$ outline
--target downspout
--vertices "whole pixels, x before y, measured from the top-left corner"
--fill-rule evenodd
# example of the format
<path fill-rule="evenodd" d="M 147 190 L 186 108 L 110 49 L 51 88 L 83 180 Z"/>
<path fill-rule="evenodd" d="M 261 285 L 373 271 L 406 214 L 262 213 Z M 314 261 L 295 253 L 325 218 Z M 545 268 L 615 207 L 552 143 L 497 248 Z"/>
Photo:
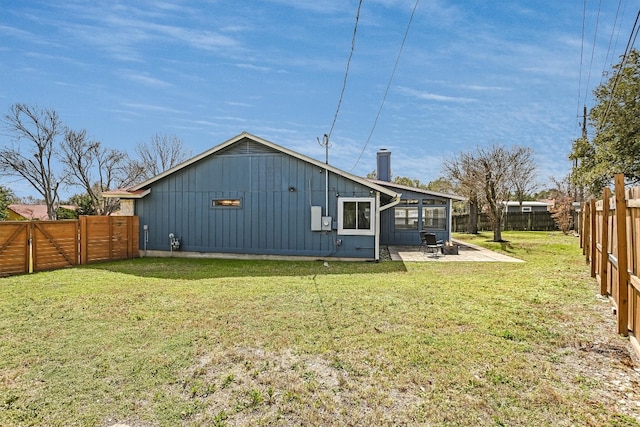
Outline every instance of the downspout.
<path fill-rule="evenodd" d="M 401 193 L 397 193 L 396 197 L 389 203 L 383 206 L 384 207 L 380 206 L 380 192 L 376 192 L 376 211 L 375 218 L 376 222 L 375 241 L 375 261 L 379 262 L 380 236 L 381 227 L 380 224 L 380 212 L 395 206 L 399 204 L 400 202 Z"/>
<path fill-rule="evenodd" d="M 451 242 L 452 238 L 451 236 L 452 230 L 452 201 L 453 200 L 449 199 L 447 205 L 448 203 L 448 239 L 445 240 Z"/>
<path fill-rule="evenodd" d="M 375 217 L 375 223 L 376 221 L 375 229 L 376 227 L 375 234 L 375 250 L 374 256 L 375 258 L 375 262 L 379 262 L 380 244 L 380 192 L 376 190 Z"/>

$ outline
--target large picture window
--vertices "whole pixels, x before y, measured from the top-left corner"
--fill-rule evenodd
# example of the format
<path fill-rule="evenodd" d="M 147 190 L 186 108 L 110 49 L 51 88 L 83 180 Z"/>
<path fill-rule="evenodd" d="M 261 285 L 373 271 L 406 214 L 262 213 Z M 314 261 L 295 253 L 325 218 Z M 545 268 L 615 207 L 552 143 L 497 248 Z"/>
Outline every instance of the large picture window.
<path fill-rule="evenodd" d="M 347 235 L 373 235 L 375 222 L 375 198 L 338 198 L 338 234 Z"/>

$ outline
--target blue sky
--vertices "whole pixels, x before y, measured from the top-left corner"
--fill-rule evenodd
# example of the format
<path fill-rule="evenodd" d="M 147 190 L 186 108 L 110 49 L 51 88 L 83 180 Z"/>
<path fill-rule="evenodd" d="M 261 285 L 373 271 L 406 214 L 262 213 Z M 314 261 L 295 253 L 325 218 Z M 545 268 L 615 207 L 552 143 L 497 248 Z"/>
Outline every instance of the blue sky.
<path fill-rule="evenodd" d="M 119 1 L 0 1 L 0 114 L 7 114 L 10 105 L 19 102 L 57 110 L 63 122 L 74 129 L 84 129 L 107 147 L 132 152 L 136 143 L 148 141 L 155 132 L 179 136 L 193 156 L 245 131 L 323 161 L 324 149 L 316 141 L 330 129 L 338 103 L 350 50 L 358 2 L 353 0 Z M 375 168 L 375 152 L 382 147 L 392 151 L 392 174 L 430 181 L 440 177 L 442 161 L 461 152 L 493 144 L 530 146 L 534 149 L 540 182 L 547 185 L 549 176 L 563 177 L 571 169 L 567 157 L 573 140 L 579 136 L 582 104 L 592 105 L 592 91 L 624 51 L 640 1 L 634 0 L 608 1 L 556 1 L 420 0 L 389 92 L 369 144 L 356 165 L 376 118 L 415 3 L 411 0 L 363 0 L 346 89 L 331 138 L 330 164 L 362 176 Z M 0 184 L 11 186 L 19 196 L 34 194 L 24 183 L 0 176 Z M 9 142 L 3 130 L 0 145 Z"/>

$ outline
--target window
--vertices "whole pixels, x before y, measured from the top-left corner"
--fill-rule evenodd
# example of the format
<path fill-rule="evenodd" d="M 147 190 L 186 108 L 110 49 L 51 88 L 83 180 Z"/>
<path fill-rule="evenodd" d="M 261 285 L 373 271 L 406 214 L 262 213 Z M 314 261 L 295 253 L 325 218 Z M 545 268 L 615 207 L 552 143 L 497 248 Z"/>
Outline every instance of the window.
<path fill-rule="evenodd" d="M 446 201 L 447 200 L 435 198 L 437 199 L 423 199 L 423 205 L 446 205 Z"/>
<path fill-rule="evenodd" d="M 447 222 L 446 213 L 446 207 L 423 207 L 422 218 L 422 229 L 441 230 L 446 230 L 446 220 Z"/>
<path fill-rule="evenodd" d="M 395 229 L 404 230 L 418 230 L 419 218 L 418 199 L 410 199 L 408 200 L 401 200 L 398 206 L 394 207 L 394 225 Z"/>
<path fill-rule="evenodd" d="M 371 198 L 338 198 L 338 234 L 349 235 L 373 235 L 375 222 L 374 213 L 375 207 L 375 199 Z"/>
<path fill-rule="evenodd" d="M 241 199 L 213 199 L 212 202 L 211 207 L 216 208 L 240 208 L 241 206 Z"/>

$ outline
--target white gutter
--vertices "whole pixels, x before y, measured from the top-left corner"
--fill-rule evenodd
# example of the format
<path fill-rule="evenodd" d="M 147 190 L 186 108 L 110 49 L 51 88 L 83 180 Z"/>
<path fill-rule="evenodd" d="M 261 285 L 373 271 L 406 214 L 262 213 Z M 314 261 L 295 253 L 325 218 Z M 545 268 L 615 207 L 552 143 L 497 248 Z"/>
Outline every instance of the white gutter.
<path fill-rule="evenodd" d="M 400 203 L 400 199 L 402 195 L 402 193 L 397 193 L 396 197 L 389 203 L 381 207 L 380 207 L 379 211 L 383 211 L 390 208 L 395 206 L 399 204 Z"/>

